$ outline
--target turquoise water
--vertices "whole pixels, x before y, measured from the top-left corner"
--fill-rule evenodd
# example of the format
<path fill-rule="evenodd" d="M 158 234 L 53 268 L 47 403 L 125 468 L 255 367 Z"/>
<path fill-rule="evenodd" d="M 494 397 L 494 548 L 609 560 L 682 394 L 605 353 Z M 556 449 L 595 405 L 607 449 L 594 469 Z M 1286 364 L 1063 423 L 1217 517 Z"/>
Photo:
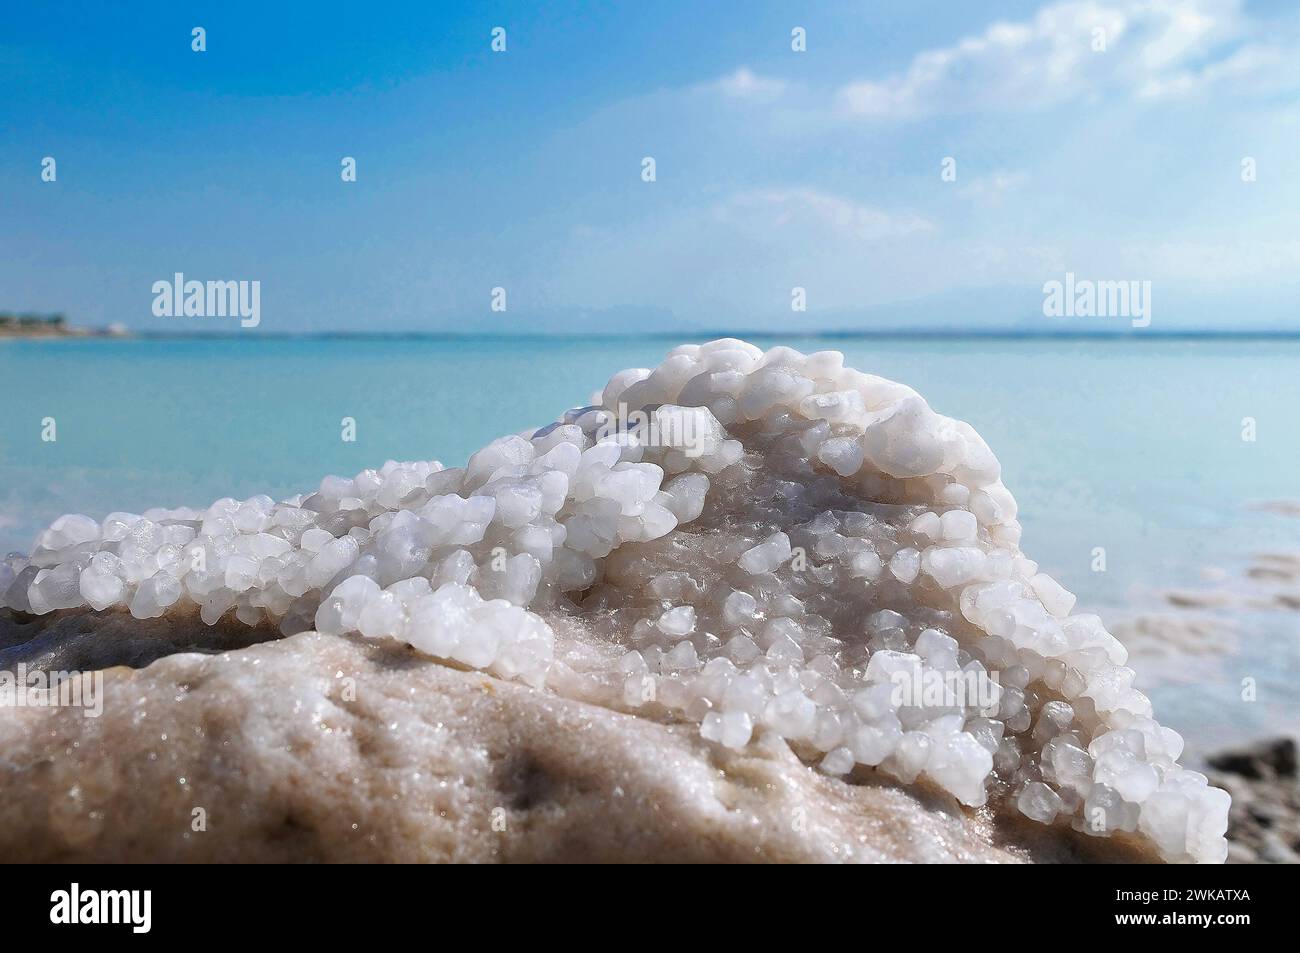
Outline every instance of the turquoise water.
<path fill-rule="evenodd" d="M 324 473 L 350 473 L 385 460 L 435 458 L 454 466 L 493 437 L 546 423 L 569 406 L 585 403 L 614 370 L 655 364 L 672 345 L 659 339 L 274 339 L 251 336 L 222 339 L 1 341 L 0 362 L 6 409 L 0 420 L 0 549 L 27 549 L 35 531 L 63 512 L 138 511 L 153 505 L 203 505 L 223 495 L 287 495 L 313 487 Z M 1250 508 L 1258 501 L 1300 498 L 1300 341 L 1232 339 L 865 339 L 828 341 L 793 337 L 756 342 L 843 350 L 850 365 L 912 384 L 938 411 L 971 421 L 1002 460 L 1005 481 L 1020 502 L 1026 552 L 1108 619 L 1156 604 L 1162 587 L 1197 588 L 1208 565 L 1236 571 L 1252 553 L 1299 549 L 1300 522 Z M 1159 688 L 1162 672 L 1148 685 L 1171 721 L 1224 727 L 1221 734 L 1242 734 L 1300 710 L 1295 680 L 1300 615 L 1267 613 L 1234 619 L 1247 629 L 1236 652 L 1197 674 L 1194 686 Z M 1260 679 L 1262 702 L 1246 707 L 1236 687 L 1244 674 Z M 356 442 L 340 440 L 343 417 L 356 419 Z M 42 442 L 42 420 L 53 417 L 58 440 Z M 1106 572 L 1092 571 L 1094 547 L 1106 549 Z M 1245 417 L 1255 419 L 1257 440 L 1241 439 Z"/>

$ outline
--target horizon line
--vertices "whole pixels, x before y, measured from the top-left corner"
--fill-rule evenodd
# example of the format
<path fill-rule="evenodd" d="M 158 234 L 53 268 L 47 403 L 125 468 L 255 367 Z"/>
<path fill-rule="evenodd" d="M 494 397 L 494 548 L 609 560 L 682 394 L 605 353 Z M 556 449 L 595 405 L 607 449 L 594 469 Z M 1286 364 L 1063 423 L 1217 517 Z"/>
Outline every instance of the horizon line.
<path fill-rule="evenodd" d="M 222 340 L 255 339 L 294 340 L 413 340 L 672 340 L 695 341 L 721 338 L 758 339 L 783 338 L 838 340 L 887 339 L 1006 339 L 1067 340 L 1115 339 L 1138 340 L 1145 338 L 1176 339 L 1300 339 L 1300 330 L 1248 329 L 1235 330 L 1205 329 L 1152 330 L 1148 329 L 1047 331 L 1005 328 L 960 328 L 924 327 L 913 329 L 808 330 L 784 331 L 749 329 L 723 329 L 622 332 L 541 331 L 529 332 L 478 332 L 402 330 L 384 331 L 307 330 L 303 331 L 166 331 L 144 330 L 113 334 L 45 335 L 0 335 L 0 340 L 41 341 Z"/>

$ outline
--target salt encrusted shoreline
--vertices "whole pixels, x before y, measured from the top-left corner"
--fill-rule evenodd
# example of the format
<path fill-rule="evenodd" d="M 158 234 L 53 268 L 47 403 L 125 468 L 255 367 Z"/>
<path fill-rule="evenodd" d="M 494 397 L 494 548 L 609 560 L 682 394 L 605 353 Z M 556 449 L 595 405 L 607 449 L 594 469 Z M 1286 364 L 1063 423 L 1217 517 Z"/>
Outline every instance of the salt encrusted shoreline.
<path fill-rule="evenodd" d="M 525 683 L 533 690 L 660 722 L 697 722 L 703 741 L 734 752 L 778 744 L 831 777 L 865 772 L 946 792 L 971 810 L 988 804 L 1085 835 L 1139 834 L 1169 860 L 1223 861 L 1229 798 L 1177 763 L 1182 738 L 1152 720 L 1148 699 L 1133 689 L 1127 654 L 1095 616 L 1072 614 L 1074 599 L 1020 552 L 1015 503 L 987 446 L 968 425 L 936 414 L 910 388 L 844 367 L 838 351 L 809 354 L 724 340 L 676 348 L 661 366 L 616 374 L 591 406 L 569 412 L 555 425 L 493 442 L 456 470 L 434 463 L 390 464 L 348 480 L 329 476 L 316 493 L 277 504 L 267 498 L 219 501 L 208 509 L 62 518 L 38 538 L 32 557 L 9 560 L 3 603 L 22 613 L 125 606 L 140 619 L 198 610 L 209 625 L 231 612 L 240 622 L 406 643 L 427 656 Z M 903 686 L 935 684 L 970 687 L 973 697 L 949 688 L 937 698 L 899 695 Z M 644 412 L 641 429 L 610 426 L 630 413 Z"/>

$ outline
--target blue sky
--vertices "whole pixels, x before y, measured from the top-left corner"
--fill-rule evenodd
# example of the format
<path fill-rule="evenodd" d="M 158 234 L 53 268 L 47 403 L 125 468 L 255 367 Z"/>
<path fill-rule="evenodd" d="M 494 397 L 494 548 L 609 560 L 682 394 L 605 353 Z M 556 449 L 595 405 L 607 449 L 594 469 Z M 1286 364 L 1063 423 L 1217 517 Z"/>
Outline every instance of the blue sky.
<path fill-rule="evenodd" d="M 1033 3 L 824 2 L 810 3 L 545 4 L 545 14 L 523 4 L 5 4 L 0 25 L 0 310 L 64 310 L 74 321 L 176 331 L 234 330 L 233 321 L 153 317 L 151 284 L 181 270 L 188 278 L 260 280 L 263 332 L 424 330 L 469 332 L 867 329 L 954 326 L 1122 330 L 1122 319 L 1045 319 L 1042 284 L 1070 271 L 1085 279 L 1152 281 L 1153 330 L 1300 326 L 1300 14 L 1289 4 L 1194 0 Z M 808 312 L 790 311 L 792 287 L 807 288 Z M 340 181 L 341 157 L 356 157 L 358 181 Z M 507 288 L 508 312 L 489 310 L 494 286 Z M 57 159 L 57 182 L 41 182 L 42 157 Z M 207 52 L 190 50 L 192 27 L 207 29 Z M 494 26 L 507 29 L 507 52 L 490 51 Z M 791 50 L 791 28 L 806 28 L 807 52 Z M 655 157 L 657 181 L 641 181 L 642 157 Z M 942 181 L 943 158 L 956 159 L 956 181 Z M 1256 181 L 1241 181 L 1245 157 L 1255 160 Z"/>

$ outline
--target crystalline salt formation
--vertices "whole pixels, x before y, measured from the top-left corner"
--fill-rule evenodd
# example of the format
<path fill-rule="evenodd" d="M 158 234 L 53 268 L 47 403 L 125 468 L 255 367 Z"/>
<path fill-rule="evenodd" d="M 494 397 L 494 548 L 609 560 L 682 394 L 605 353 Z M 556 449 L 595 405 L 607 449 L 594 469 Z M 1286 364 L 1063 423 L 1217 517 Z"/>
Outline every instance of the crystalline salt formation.
<path fill-rule="evenodd" d="M 906 783 L 929 782 L 974 807 L 992 797 L 1042 824 L 1067 823 L 1091 835 L 1138 831 L 1169 860 L 1223 861 L 1228 795 L 1177 764 L 1183 739 L 1155 721 L 1120 645 L 1095 615 L 1071 614 L 1075 599 L 1020 551 L 1015 501 L 1001 482 L 998 461 L 970 425 L 935 414 L 918 394 L 902 385 L 844 367 L 839 352 L 802 353 L 729 339 L 675 348 L 658 368 L 616 373 L 596 401 L 533 433 L 499 438 L 461 467 L 391 462 L 348 479 L 327 476 L 315 493 L 285 501 L 222 499 L 207 508 L 61 517 L 37 538 L 31 557 L 10 557 L 0 569 L 3 604 L 23 612 L 122 606 L 141 619 L 196 605 L 209 625 L 231 611 L 246 625 L 275 620 L 286 635 L 305 630 L 403 640 L 427 655 L 542 686 L 549 680 L 609 706 L 698 721 L 705 739 L 738 749 L 763 732 L 782 736 L 806 760 L 837 776 L 870 765 Z M 558 630 L 599 662 L 584 669 L 557 654 Z"/>

